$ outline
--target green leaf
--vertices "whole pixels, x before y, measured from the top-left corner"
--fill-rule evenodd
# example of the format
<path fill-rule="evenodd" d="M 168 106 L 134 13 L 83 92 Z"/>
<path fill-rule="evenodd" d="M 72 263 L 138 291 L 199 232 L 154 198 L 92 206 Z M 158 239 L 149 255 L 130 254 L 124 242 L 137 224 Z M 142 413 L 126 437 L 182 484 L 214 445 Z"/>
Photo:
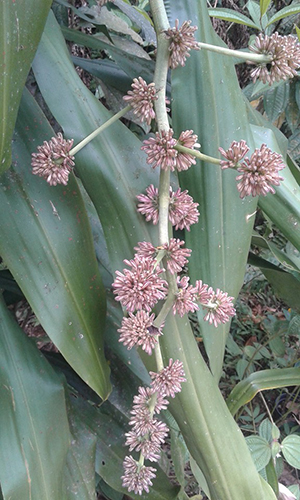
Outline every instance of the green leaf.
<path fill-rule="evenodd" d="M 283 441 L 282 442 L 282 452 L 286 461 L 293 467 L 297 468 L 295 469 L 300 469 L 300 436 L 296 435 L 290 435 L 286 437 L 285 437 Z"/>
<path fill-rule="evenodd" d="M 288 16 L 295 15 L 293 14 L 298 14 L 300 11 L 300 6 L 295 4 L 283 8 L 275 14 L 269 19 L 267 24 L 266 27 L 270 26 L 271 24 L 276 23 L 282 19 Z"/>
<path fill-rule="evenodd" d="M 243 380 L 236 385 L 229 395 L 226 401 L 229 409 L 233 416 L 243 406 L 253 399 L 258 392 L 275 388 L 283 387 L 296 386 L 300 384 L 300 367 L 296 368 L 275 369 L 263 370 L 252 374 L 244 380 Z"/>
<path fill-rule="evenodd" d="M 0 51 L 2 60 L 0 86 L 0 112 L 1 116 L 0 135 L 0 174 L 9 168 L 11 163 L 11 141 L 23 88 L 38 44 L 44 27 L 49 9 L 51 4 L 51 0 L 27 0 L 25 9 L 22 0 L 8 1 L 0 1 L 0 17 L 1 21 L 0 34 Z"/>
<path fill-rule="evenodd" d="M 183 490 L 186 485 L 185 472 L 185 468 L 188 457 L 187 449 L 182 436 L 178 429 L 174 430 L 170 426 L 171 446 L 171 455 L 175 470 L 176 478 Z"/>
<path fill-rule="evenodd" d="M 289 336 L 296 336 L 300 337 L 300 315 L 295 315 L 291 320 L 289 324 L 288 331 L 289 332 L 287 332 Z"/>
<path fill-rule="evenodd" d="M 192 283 L 200 279 L 210 286 L 226 291 L 230 296 L 237 297 L 243 281 L 257 200 L 253 199 L 240 200 L 236 185 L 236 174 L 232 171 L 224 170 L 208 162 L 198 162 L 196 166 L 179 175 L 181 189 L 187 189 L 194 200 L 199 203 L 200 218 L 198 224 L 193 225 L 190 232 L 186 233 L 186 245 L 193 250 L 188 264 Z M 176 69 L 172 74 L 172 123 L 176 137 L 184 130 L 192 129 L 198 136 L 202 152 L 213 157 L 220 157 L 218 146 L 228 149 L 233 140 L 246 140 L 250 147 L 254 149 L 255 145 L 252 132 L 249 128 L 244 98 L 240 91 L 232 61 L 219 54 L 202 50 L 191 52 L 185 66 Z M 224 350 L 230 324 L 221 325 L 216 328 L 203 320 L 203 313 L 199 312 L 198 317 L 206 351 L 209 357 L 211 371 L 219 379 L 222 369 Z M 194 19 L 198 27 L 196 34 L 199 40 L 218 45 L 224 45 L 213 31 L 209 30 L 204 18 L 192 1 L 185 19 Z M 174 6 L 174 17 L 178 14 Z M 183 99 L 186 94 L 189 98 Z"/>
<path fill-rule="evenodd" d="M 260 31 L 260 25 L 255 24 L 253 21 L 246 16 L 241 13 L 231 9 L 223 8 L 210 8 L 209 7 L 208 12 L 210 16 L 215 18 L 248 26 L 255 29 L 259 29 Z"/>
<path fill-rule="evenodd" d="M 72 41 L 80 45 L 92 48 L 96 50 L 105 50 L 118 64 L 132 80 L 136 77 L 141 76 L 149 83 L 153 81 L 154 67 L 153 61 L 147 58 L 145 53 L 140 51 L 134 54 L 122 49 L 117 43 L 116 37 L 112 36 L 112 38 L 116 44 L 110 44 L 100 39 L 75 30 L 62 27 L 61 29 L 64 36 L 68 41 Z M 53 45 L 62 44 L 61 37 L 56 42 L 52 41 Z"/>
<path fill-rule="evenodd" d="M 300 500 L 300 489 L 298 484 L 294 484 L 296 485 L 292 485 L 287 488 L 295 495 L 296 499 L 296 500 Z"/>
<path fill-rule="evenodd" d="M 0 479 L 3 496 L 5 500 L 21 500 L 36 499 L 53 500 L 66 498 L 63 479 L 64 466 L 69 446 L 70 436 L 66 410 L 63 384 L 59 377 L 37 349 L 32 341 L 28 339 L 7 310 L 2 298 L 0 298 L 0 397 L 1 401 L 0 410 L 0 425 L 1 429 L 0 438 Z"/>
<path fill-rule="evenodd" d="M 268 464 L 267 464 L 265 469 L 268 483 L 270 484 L 276 495 L 277 497 L 278 495 L 278 480 L 275 467 L 274 464 L 274 462 L 271 458 Z"/>
<path fill-rule="evenodd" d="M 68 500 L 95 500 L 95 462 L 96 444 L 97 440 L 96 435 L 87 428 L 84 421 L 80 419 L 78 413 L 74 411 L 69 402 L 68 407 L 68 413 L 71 435 L 71 443 L 67 457 L 65 472 L 65 479 L 67 487 L 67 495 Z"/>
<path fill-rule="evenodd" d="M 156 35 L 150 18 L 145 11 L 135 6 L 126 3 L 122 0 L 114 0 L 114 4 L 132 20 L 135 24 L 141 28 L 144 42 L 155 45 L 156 43 Z"/>
<path fill-rule="evenodd" d="M 271 0 L 260 0 L 260 7 L 261 17 L 266 13 L 270 4 Z"/>
<path fill-rule="evenodd" d="M 295 272 L 294 275 L 297 276 L 295 273 L 300 272 L 299 266 L 295 263 L 291 259 L 287 253 L 280 249 L 271 241 L 269 241 L 265 238 L 255 233 L 252 239 L 252 245 L 255 245 L 261 248 L 269 249 L 273 255 L 284 268 L 290 272 L 294 271 Z"/>
<path fill-rule="evenodd" d="M 197 481 L 201 492 L 201 489 L 210 500 L 211 497 L 207 483 L 204 475 L 201 470 L 198 466 L 196 461 L 191 456 L 190 459 L 190 463 L 191 469 Z M 201 495 L 201 499 L 203 498 Z"/>
<path fill-rule="evenodd" d="M 267 91 L 264 95 L 263 99 L 265 111 L 270 121 L 273 122 L 276 120 L 285 109 L 287 105 L 289 97 L 289 82 L 282 82 L 280 85 Z"/>
<path fill-rule="evenodd" d="M 249 436 L 245 438 L 245 439 L 249 448 L 256 467 L 258 471 L 266 467 L 269 462 L 271 458 L 271 449 L 269 443 L 265 439 L 260 436 Z"/>
<path fill-rule="evenodd" d="M 74 176 L 72 175 L 68 187 L 62 186 L 50 187 L 45 180 L 31 174 L 31 154 L 36 146 L 54 134 L 31 95 L 27 90 L 23 98 L 17 123 L 14 144 L 14 161 L 12 169 L 2 176 L 0 190 L 0 228 L 1 232 L 0 251 L 2 257 L 12 273 L 46 332 L 70 364 L 77 372 L 101 397 L 106 398 L 110 390 L 109 369 L 104 357 L 103 342 L 105 311 L 105 294 L 97 266 L 91 233 L 83 201 Z"/>
<path fill-rule="evenodd" d="M 272 424 L 268 418 L 262 421 L 259 427 L 259 435 L 270 443 L 271 443 L 272 439 Z"/>
<path fill-rule="evenodd" d="M 277 296 L 278 296 L 283 300 L 291 307 L 297 311 L 300 311 L 300 305 L 298 299 L 300 292 L 300 282 L 298 277 L 299 273 L 295 276 L 288 272 L 283 271 L 279 267 L 275 266 L 269 262 L 251 253 L 249 255 L 248 262 L 252 265 L 259 267 L 269 282 L 272 286 Z"/>
<path fill-rule="evenodd" d="M 252 19 L 256 25 L 260 27 L 258 28 L 261 32 L 262 25 L 261 27 L 261 20 L 262 22 L 261 15 L 260 3 L 255 0 L 248 0 L 246 4 L 246 6 Z"/>

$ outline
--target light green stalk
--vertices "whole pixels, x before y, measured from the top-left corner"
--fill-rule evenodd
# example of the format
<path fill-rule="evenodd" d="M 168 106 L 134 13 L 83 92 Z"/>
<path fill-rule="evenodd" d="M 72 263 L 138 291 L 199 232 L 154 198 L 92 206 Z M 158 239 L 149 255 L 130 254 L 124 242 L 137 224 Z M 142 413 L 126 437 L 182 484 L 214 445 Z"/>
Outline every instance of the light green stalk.
<path fill-rule="evenodd" d="M 99 127 L 86 137 L 79 143 L 71 149 L 69 153 L 71 156 L 76 154 L 77 153 L 90 142 L 98 135 L 115 122 L 119 120 L 122 117 L 132 108 L 131 105 L 127 105 L 127 106 L 114 115 Z"/>
<path fill-rule="evenodd" d="M 257 64 L 266 64 L 272 62 L 272 56 L 264 54 L 257 54 L 250 52 L 235 50 L 215 45 L 209 44 L 202 42 L 198 42 L 198 48 L 208 50 L 216 53 L 232 57 L 242 59 L 243 61 L 256 63 Z"/>

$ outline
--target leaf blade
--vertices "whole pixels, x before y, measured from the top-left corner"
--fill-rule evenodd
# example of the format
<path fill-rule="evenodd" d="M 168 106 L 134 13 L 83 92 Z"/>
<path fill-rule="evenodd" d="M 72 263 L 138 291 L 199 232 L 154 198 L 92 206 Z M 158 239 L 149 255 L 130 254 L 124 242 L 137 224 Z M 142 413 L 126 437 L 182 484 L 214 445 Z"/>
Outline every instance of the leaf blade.
<path fill-rule="evenodd" d="M 2 233 L 7 236 L 0 241 L 1 254 L 47 333 L 73 367 L 91 387 L 105 399 L 110 391 L 109 369 L 104 356 L 103 342 L 105 311 L 105 294 L 97 266 L 90 229 L 85 209 L 75 178 L 71 179 L 68 188 L 57 186 L 54 190 L 43 180 L 31 174 L 31 153 L 35 143 L 40 144 L 53 133 L 31 95 L 26 90 L 19 115 L 14 144 L 14 165 L 10 172 L 3 174 L 0 189 L 0 225 Z"/>
<path fill-rule="evenodd" d="M 26 500 L 30 498 L 42 498 L 49 500 L 56 498 L 66 499 L 63 484 L 63 471 L 69 444 L 70 437 L 66 411 L 63 385 L 58 376 L 33 344 L 20 329 L 8 312 L 1 297 L 0 306 L 0 354 L 1 358 L 0 385 L 1 402 L 0 409 L 0 422 L 1 426 L 0 441 L 0 458 L 1 462 L 0 477 L 3 496 L 12 500 Z M 54 483 L 53 477 L 57 478 Z"/>

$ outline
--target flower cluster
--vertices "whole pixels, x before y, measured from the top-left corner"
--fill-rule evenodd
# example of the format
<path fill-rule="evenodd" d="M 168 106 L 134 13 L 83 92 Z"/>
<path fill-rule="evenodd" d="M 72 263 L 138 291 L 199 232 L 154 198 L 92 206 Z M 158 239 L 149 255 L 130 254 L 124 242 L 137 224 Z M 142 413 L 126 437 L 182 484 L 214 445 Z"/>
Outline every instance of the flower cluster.
<path fill-rule="evenodd" d="M 181 171 L 187 170 L 192 165 L 196 163 L 196 159 L 192 154 L 180 152 L 175 149 L 176 144 L 192 149 L 200 146 L 197 142 L 198 138 L 193 132 L 192 130 L 183 131 L 180 135 L 177 141 L 173 136 L 174 130 L 170 129 L 166 131 L 157 132 L 155 136 L 143 141 L 143 146 L 140 148 L 145 151 L 147 155 L 147 163 L 152 165 L 153 168 L 160 166 L 164 170 L 170 169 L 172 171 L 176 170 Z"/>
<path fill-rule="evenodd" d="M 144 79 L 140 77 L 138 78 L 134 78 L 133 82 L 131 86 L 132 90 L 128 91 L 127 95 L 122 98 L 131 105 L 134 113 L 143 121 L 145 121 L 149 125 L 151 124 L 151 120 L 155 118 L 155 112 L 153 108 L 154 101 L 157 100 L 155 85 L 154 83 L 147 84 Z"/>
<path fill-rule="evenodd" d="M 182 191 L 179 187 L 174 193 L 171 187 L 170 189 L 169 212 L 169 219 L 172 225 L 177 229 L 185 229 L 189 231 L 192 224 L 197 223 L 199 218 L 198 203 L 194 202 L 192 198 L 188 193 L 188 191 Z M 159 219 L 159 208 L 158 189 L 151 185 L 146 190 L 146 194 L 141 194 L 137 196 L 138 202 L 138 211 L 145 216 L 147 222 L 151 221 L 155 224 L 157 224 Z"/>
<path fill-rule="evenodd" d="M 148 354 L 151 355 L 158 338 L 162 333 L 163 323 L 158 329 L 154 325 L 155 314 L 144 311 L 137 311 L 136 315 L 129 313 L 129 317 L 123 317 L 121 328 L 117 331 L 121 334 L 119 340 L 121 342 L 129 349 L 135 346 L 141 346 L 144 351 Z"/>
<path fill-rule="evenodd" d="M 74 166 L 74 156 L 69 154 L 73 144 L 73 140 L 65 140 L 62 134 L 58 132 L 57 136 L 48 141 L 44 141 L 43 145 L 37 147 L 38 153 L 32 153 L 32 173 L 44 178 L 52 186 L 59 184 L 67 185 L 70 172 Z"/>
<path fill-rule="evenodd" d="M 271 151 L 264 143 L 260 148 L 256 149 L 250 158 L 244 158 L 245 154 L 250 150 L 244 141 L 238 142 L 234 141 L 226 152 L 222 147 L 218 149 L 226 159 L 221 161 L 221 169 L 234 168 L 241 174 L 236 177 L 238 183 L 237 187 L 241 198 L 251 195 L 254 196 L 262 195 L 264 196 L 269 193 L 275 194 L 274 186 L 278 186 L 284 178 L 277 173 L 285 167 L 283 160 L 282 155 Z M 242 159 L 243 163 L 239 163 Z"/>
<path fill-rule="evenodd" d="M 196 281 L 195 286 L 189 284 L 189 278 L 185 276 L 181 278 L 179 276 L 177 280 L 178 291 L 173 306 L 173 314 L 179 314 L 181 317 L 190 312 L 194 312 L 199 310 L 199 303 L 206 312 L 204 319 L 210 323 L 213 323 L 216 328 L 220 323 L 225 323 L 229 321 L 231 317 L 235 315 L 235 309 L 233 305 L 233 297 L 229 296 L 227 293 L 217 289 L 216 292 L 210 287 L 199 280 Z"/>
<path fill-rule="evenodd" d="M 158 461 L 160 457 L 161 446 L 164 442 L 169 430 L 166 424 L 154 416 L 167 408 L 168 402 L 167 397 L 174 397 L 176 393 L 181 392 L 181 383 L 186 381 L 182 363 L 178 360 L 169 359 L 169 364 L 158 373 L 149 372 L 152 379 L 151 386 L 147 388 L 140 387 L 138 395 L 134 397 L 133 406 L 129 423 L 132 427 L 131 431 L 126 434 L 126 444 L 129 448 L 130 452 L 134 450 L 140 453 L 142 460 L 136 461 L 131 455 L 126 457 L 123 464 L 124 468 L 124 475 L 122 476 L 123 486 L 137 494 L 142 494 L 143 490 L 149 493 L 149 488 L 152 484 L 152 480 L 155 476 L 156 468 L 144 466 L 144 459 L 149 459 L 152 463 Z"/>
<path fill-rule="evenodd" d="M 164 271 L 159 267 L 154 259 L 145 259 L 137 255 L 132 261 L 124 260 L 124 263 L 131 269 L 124 269 L 122 273 L 116 270 L 116 278 L 113 284 L 115 300 L 119 301 L 128 312 L 133 312 L 137 310 L 143 310 L 150 312 L 158 301 L 165 298 L 168 290 L 168 285 L 166 281 L 159 276 Z"/>
<path fill-rule="evenodd" d="M 135 247 L 137 254 L 146 259 L 150 257 L 156 259 L 164 257 L 166 261 L 168 270 L 173 274 L 180 273 L 185 265 L 186 265 L 191 254 L 191 249 L 180 248 L 184 245 L 184 241 L 179 240 L 171 237 L 170 242 L 158 247 L 154 247 L 151 242 L 142 242 L 138 243 L 138 247 Z"/>
<path fill-rule="evenodd" d="M 300 65 L 300 45 L 298 42 L 297 38 L 292 35 L 282 36 L 276 32 L 269 36 L 261 33 L 256 38 L 253 46 L 249 46 L 251 51 L 260 54 L 270 55 L 272 58 L 270 62 L 260 64 L 252 70 L 251 75 L 254 82 L 259 79 L 265 83 L 273 84 L 276 81 L 285 80 L 289 78 L 292 78 L 297 75 L 297 70 Z"/>
<path fill-rule="evenodd" d="M 179 22 L 178 18 L 175 22 L 175 27 L 168 29 L 165 33 L 167 38 L 170 39 L 170 44 L 169 49 L 170 53 L 169 60 L 169 66 L 173 69 L 180 65 L 183 66 L 185 65 L 186 58 L 190 56 L 189 51 L 192 49 L 199 50 L 198 44 L 195 39 L 194 34 L 197 29 L 197 27 L 190 26 L 191 21 L 184 21 L 181 27 L 179 27 Z"/>

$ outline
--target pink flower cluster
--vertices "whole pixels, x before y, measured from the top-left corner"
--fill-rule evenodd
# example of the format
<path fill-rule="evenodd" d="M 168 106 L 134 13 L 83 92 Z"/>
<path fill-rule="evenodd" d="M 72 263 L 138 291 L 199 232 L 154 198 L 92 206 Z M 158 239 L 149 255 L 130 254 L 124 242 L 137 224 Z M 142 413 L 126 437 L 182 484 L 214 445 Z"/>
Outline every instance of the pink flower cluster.
<path fill-rule="evenodd" d="M 300 45 L 297 36 L 290 35 L 286 36 L 279 35 L 278 32 L 275 32 L 270 36 L 260 33 L 256 38 L 253 46 L 250 46 L 250 50 L 258 54 L 270 55 L 272 59 L 267 63 L 258 64 L 251 72 L 251 77 L 255 83 L 258 78 L 264 83 L 272 84 L 276 81 L 284 80 L 297 76 L 297 69 L 299 69 L 300 63 Z"/>
<path fill-rule="evenodd" d="M 193 49 L 195 50 L 199 50 L 198 44 L 194 36 L 194 34 L 197 29 L 197 27 L 190 26 L 192 21 L 184 21 L 181 27 L 179 27 L 179 21 L 178 18 L 175 22 L 175 28 L 169 28 L 166 32 L 166 37 L 170 40 L 169 53 L 170 51 L 169 61 L 169 65 L 173 70 L 180 65 L 184 67 L 186 59 L 190 56 L 189 51 Z"/>
<path fill-rule="evenodd" d="M 190 285 L 188 277 L 185 276 L 181 278 L 179 276 L 177 279 L 178 292 L 173 307 L 173 313 L 178 314 L 182 317 L 187 313 L 199 310 L 199 303 L 206 312 L 204 319 L 216 327 L 220 324 L 228 322 L 231 317 L 235 315 L 235 309 L 233 305 L 233 297 L 230 297 L 227 293 L 217 289 L 216 292 L 210 287 L 199 280 L 196 281 L 195 286 Z"/>
<path fill-rule="evenodd" d="M 162 325 L 158 328 L 154 325 L 155 315 L 150 313 L 159 300 L 163 300 L 168 292 L 168 283 L 159 276 L 163 271 L 156 262 L 155 255 L 157 250 L 150 242 L 140 242 L 137 248 L 137 253 L 132 261 L 123 261 L 132 269 L 124 269 L 122 273 L 116 270 L 116 278 L 113 284 L 115 298 L 129 311 L 129 316 L 123 319 L 122 326 L 119 331 L 121 335 L 120 340 L 130 349 L 135 345 L 141 346 L 149 355 L 155 346 L 157 339 L 162 333 Z M 195 286 L 190 285 L 188 276 L 177 277 L 178 291 L 173 306 L 173 313 L 182 316 L 190 312 L 196 312 L 199 308 L 198 302 L 207 312 L 204 319 L 215 325 L 228 322 L 235 313 L 232 297 L 218 289 L 216 292 L 201 281 L 196 281 Z M 190 250 L 181 248 L 183 242 L 172 238 L 170 243 L 163 246 L 160 251 L 165 252 L 168 268 L 174 273 L 175 269 L 181 270 L 190 254 Z M 137 311 L 136 315 L 132 314 Z"/>
<path fill-rule="evenodd" d="M 177 229 L 185 229 L 189 231 L 191 225 L 198 222 L 199 214 L 197 207 L 198 207 L 198 203 L 194 202 L 192 198 L 188 193 L 188 191 L 182 191 L 179 187 L 174 193 L 171 187 L 170 189 L 169 210 L 169 219 L 172 225 Z M 159 219 L 159 196 L 158 189 L 151 185 L 146 190 L 146 194 L 141 194 L 137 196 L 138 202 L 138 211 L 145 216 L 147 222 L 151 221 L 155 224 L 157 224 Z"/>
<path fill-rule="evenodd" d="M 73 144 L 73 140 L 65 140 L 62 134 L 58 132 L 57 136 L 52 138 L 48 141 L 44 141 L 43 145 L 37 147 L 38 152 L 32 154 L 32 173 L 44 178 L 51 186 L 55 186 L 59 184 L 67 185 L 70 173 L 75 165 L 74 158 L 70 153 Z"/>
<path fill-rule="evenodd" d="M 245 154 L 250 150 L 245 141 L 239 142 L 234 141 L 226 152 L 222 147 L 218 149 L 226 159 L 221 161 L 221 169 L 234 168 L 241 174 L 236 177 L 238 183 L 237 188 L 240 193 L 240 197 L 243 198 L 250 195 L 255 196 L 263 195 L 264 196 L 270 193 L 274 194 L 275 190 L 272 186 L 278 186 L 283 178 L 277 173 L 285 167 L 283 160 L 282 155 L 271 151 L 264 143 L 260 148 L 256 149 L 249 159 L 248 157 L 244 158 Z"/>
<path fill-rule="evenodd" d="M 152 463 L 158 461 L 160 457 L 161 446 L 164 442 L 169 430 L 166 424 L 153 416 L 166 409 L 169 403 L 166 397 L 174 397 L 176 393 L 181 392 L 181 383 L 186 381 L 182 363 L 178 360 L 169 359 L 169 364 L 158 373 L 149 372 L 152 379 L 151 386 L 147 388 L 140 387 L 138 395 L 134 397 L 133 406 L 129 423 L 132 427 L 131 431 L 126 434 L 126 444 L 129 448 L 130 452 L 134 450 L 142 454 L 143 460 L 136 461 L 132 456 L 126 456 L 123 464 L 124 468 L 124 475 L 122 476 L 123 484 L 128 490 L 141 495 L 144 490 L 148 493 L 156 472 L 155 468 L 144 465 L 144 459 L 149 459 Z"/>
<path fill-rule="evenodd" d="M 157 98 L 156 91 L 154 83 L 147 84 L 144 79 L 140 77 L 138 78 L 134 78 L 133 82 L 131 86 L 132 90 L 128 91 L 127 95 L 122 98 L 131 105 L 133 109 L 134 114 L 136 114 L 142 121 L 146 121 L 149 126 L 155 117 L 155 112 L 153 108 L 154 102 Z"/>
<path fill-rule="evenodd" d="M 143 142 L 141 149 L 145 151 L 147 155 L 147 163 L 152 165 L 153 168 L 160 166 L 164 170 L 170 169 L 172 171 L 176 170 L 179 171 L 184 171 L 190 168 L 191 165 L 196 164 L 196 159 L 192 154 L 180 152 L 174 148 L 177 144 L 193 150 L 195 147 L 199 147 L 197 135 L 193 134 L 193 130 L 187 130 L 182 132 L 177 141 L 173 136 L 174 130 L 170 129 L 167 131 L 156 132 L 155 137 L 151 137 Z"/>

